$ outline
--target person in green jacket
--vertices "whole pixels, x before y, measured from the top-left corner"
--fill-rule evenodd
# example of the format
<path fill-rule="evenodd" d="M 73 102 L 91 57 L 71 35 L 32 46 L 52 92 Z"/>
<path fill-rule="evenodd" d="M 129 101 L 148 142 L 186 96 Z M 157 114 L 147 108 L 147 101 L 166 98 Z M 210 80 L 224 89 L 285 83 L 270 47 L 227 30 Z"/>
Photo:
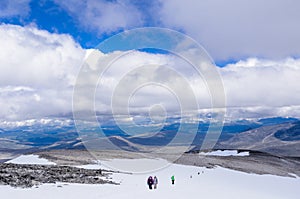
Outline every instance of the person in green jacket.
<path fill-rule="evenodd" d="M 171 177 L 172 184 L 173 186 L 175 182 L 175 178 L 174 175 Z"/>

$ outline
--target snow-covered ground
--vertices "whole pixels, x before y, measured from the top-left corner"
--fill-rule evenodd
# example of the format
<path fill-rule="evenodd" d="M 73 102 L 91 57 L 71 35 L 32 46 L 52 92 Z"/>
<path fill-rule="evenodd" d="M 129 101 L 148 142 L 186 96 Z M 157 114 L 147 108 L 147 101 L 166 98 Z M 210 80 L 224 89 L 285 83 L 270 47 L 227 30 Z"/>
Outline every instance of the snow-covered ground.
<path fill-rule="evenodd" d="M 193 199 L 193 198 L 218 199 L 298 199 L 300 194 L 300 178 L 277 177 L 279 176 L 247 174 L 222 168 L 209 169 L 190 166 L 172 164 L 165 168 L 152 173 L 137 174 L 133 175 L 117 173 L 112 176 L 114 181 L 121 182 L 121 185 L 87 185 L 59 183 L 55 184 L 46 184 L 42 185 L 37 188 L 24 189 L 18 188 L 14 188 L 7 186 L 0 186 L 0 192 L 1 198 L 27 199 L 66 199 L 70 198 L 75 199 L 79 198 L 90 199 L 97 199 L 101 198 L 110 199 L 128 198 L 133 199 L 137 198 L 148 199 L 184 198 Z M 149 175 L 157 175 L 159 182 L 158 189 L 154 190 L 147 189 L 146 181 Z M 102 167 L 102 165 L 87 165 L 81 167 L 93 169 Z M 170 176 L 175 175 L 175 185 L 171 185 Z M 152 160 L 150 162 L 157 161 L 157 164 L 164 164 L 163 160 Z M 122 163 L 122 160 L 111 160 L 118 164 Z M 129 160 L 123 160 L 125 162 L 131 161 Z"/>
<path fill-rule="evenodd" d="M 14 159 L 8 161 L 5 163 L 22 164 L 28 164 L 45 165 L 54 165 L 56 164 L 47 160 L 48 159 L 41 158 L 37 155 L 22 155 Z"/>
<path fill-rule="evenodd" d="M 249 152 L 240 152 L 239 154 L 237 150 L 227 150 L 221 151 L 223 150 L 216 150 L 218 151 L 213 151 L 205 153 L 203 152 L 198 153 L 201 155 L 219 156 L 249 156 Z"/>
<path fill-rule="evenodd" d="M 163 159 L 150 159 L 143 158 L 139 159 L 117 159 L 109 160 L 98 162 L 95 164 L 79 166 L 80 168 L 93 169 L 102 169 L 118 171 L 125 173 L 130 173 L 139 174 L 152 172 L 160 170 L 165 168 L 169 166 L 171 163 Z"/>

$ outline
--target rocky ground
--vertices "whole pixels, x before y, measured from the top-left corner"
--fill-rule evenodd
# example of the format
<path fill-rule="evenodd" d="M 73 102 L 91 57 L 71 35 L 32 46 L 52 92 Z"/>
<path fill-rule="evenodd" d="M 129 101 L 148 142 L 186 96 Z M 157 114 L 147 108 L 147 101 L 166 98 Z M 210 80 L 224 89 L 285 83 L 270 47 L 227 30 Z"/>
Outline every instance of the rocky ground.
<path fill-rule="evenodd" d="M 110 179 L 111 171 L 101 170 L 85 169 L 73 167 L 66 166 L 46 165 L 30 165 L 10 164 L 5 164 L 0 164 L 0 184 L 5 185 L 9 185 L 15 187 L 21 187 L 26 188 L 36 186 L 43 183 L 52 183 L 61 182 L 70 183 L 93 184 L 117 184 Z"/>
<path fill-rule="evenodd" d="M 87 150 L 54 150 L 35 153 L 42 158 L 45 158 L 52 162 L 54 162 L 58 165 L 26 165 L 10 164 L 4 163 L 0 164 L 0 184 L 5 185 L 9 185 L 15 187 L 30 187 L 38 185 L 42 183 L 53 183 L 58 182 L 92 184 L 103 184 L 107 183 L 112 184 L 118 184 L 111 180 L 110 176 L 114 171 L 102 170 L 84 169 L 75 167 L 76 165 L 95 164 L 95 160 L 124 159 L 158 158 L 164 159 L 177 164 L 190 165 L 202 167 L 211 168 L 218 166 L 247 173 L 264 174 L 268 174 L 287 177 L 300 177 L 300 158 L 280 157 L 264 153 L 253 151 L 249 151 L 250 156 L 222 156 L 202 155 L 196 152 L 192 153 L 186 153 L 179 156 L 176 153 L 172 154 L 163 154 L 149 157 L 147 154 L 118 150 L 94 151 L 92 156 Z M 179 157 L 175 161 L 174 157 Z"/>
<path fill-rule="evenodd" d="M 45 158 L 60 165 L 69 165 L 90 164 L 95 162 L 95 156 L 98 160 L 119 159 L 125 158 L 123 159 L 156 158 L 161 158 L 179 164 L 211 168 L 218 166 L 248 173 L 277 175 L 278 176 L 294 177 L 295 175 L 300 177 L 300 158 L 284 157 L 278 157 L 270 154 L 253 151 L 250 151 L 250 156 L 210 156 L 200 155 L 197 153 L 186 153 L 179 156 L 178 154 L 157 154 L 154 156 L 147 156 L 147 154 L 132 152 L 128 152 L 121 150 L 112 151 L 114 150 L 93 152 L 93 157 L 88 151 L 82 150 L 57 150 L 55 151 L 47 151 L 36 153 L 41 157 Z"/>
<path fill-rule="evenodd" d="M 248 173 L 263 174 L 269 174 L 279 176 L 292 177 L 296 177 L 296 176 L 300 177 L 300 158 L 280 157 L 274 156 L 269 154 L 257 152 L 250 152 L 250 156 L 206 156 L 195 154 L 185 154 L 178 159 L 175 163 L 189 165 L 212 168 L 218 166 L 229 169 L 236 170 Z"/>

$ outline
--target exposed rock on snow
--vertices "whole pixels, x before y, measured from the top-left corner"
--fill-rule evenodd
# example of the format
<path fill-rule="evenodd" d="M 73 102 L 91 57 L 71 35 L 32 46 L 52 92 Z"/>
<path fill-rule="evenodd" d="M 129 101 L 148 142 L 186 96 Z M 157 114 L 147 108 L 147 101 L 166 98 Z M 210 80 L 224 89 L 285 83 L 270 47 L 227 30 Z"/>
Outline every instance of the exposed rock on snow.
<path fill-rule="evenodd" d="M 112 172 L 98 169 L 88 169 L 78 168 L 66 166 L 42 165 L 32 164 L 16 164 L 6 163 L 4 164 L 0 164 L 0 184 L 5 185 L 9 185 L 15 187 L 21 187 L 25 188 L 30 187 L 43 183 L 49 183 L 64 182 L 69 183 L 92 184 L 117 184 L 110 180 L 110 176 Z"/>

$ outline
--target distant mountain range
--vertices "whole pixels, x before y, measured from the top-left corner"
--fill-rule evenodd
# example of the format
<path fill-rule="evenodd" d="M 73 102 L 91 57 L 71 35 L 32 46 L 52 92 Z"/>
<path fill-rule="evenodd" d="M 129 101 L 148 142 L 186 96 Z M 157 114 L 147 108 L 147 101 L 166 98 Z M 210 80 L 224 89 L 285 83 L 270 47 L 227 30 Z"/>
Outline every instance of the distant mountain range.
<path fill-rule="evenodd" d="M 300 121 L 296 122 L 292 122 L 279 124 L 274 124 L 266 126 L 240 133 L 235 135 L 231 138 L 225 141 L 219 142 L 214 148 L 227 149 L 253 150 L 257 151 L 266 152 L 274 155 L 283 156 L 300 157 Z"/>
<path fill-rule="evenodd" d="M 84 130 L 87 134 L 79 136 L 72 119 L 58 118 L 53 119 L 39 120 L 33 120 L 15 123 L 0 123 L 0 151 L 6 151 L 18 153 L 24 151 L 63 149 L 84 149 L 86 144 L 92 143 L 99 132 L 98 127 L 86 125 Z M 215 148 L 222 149 L 248 149 L 262 151 L 285 156 L 300 156 L 300 120 L 293 118 L 285 118 L 277 117 L 275 118 L 267 118 L 256 120 L 238 120 L 225 123 L 222 133 Z M 116 126 L 111 124 L 101 127 L 107 136 L 103 138 L 103 148 L 113 146 L 104 142 L 108 138 L 115 147 L 127 150 L 142 151 L 150 147 L 157 147 L 164 146 L 171 142 L 177 134 L 179 123 L 175 122 L 170 122 L 157 133 L 149 133 L 145 132 L 137 135 L 129 135 Z M 176 140 L 175 145 L 182 145 L 189 143 L 195 151 L 200 148 L 209 126 L 208 122 L 200 122 L 196 136 L 189 132 L 189 125 L 185 124 L 185 130 L 188 132 L 181 132 L 181 136 Z M 192 139 L 192 142 L 188 141 Z"/>

